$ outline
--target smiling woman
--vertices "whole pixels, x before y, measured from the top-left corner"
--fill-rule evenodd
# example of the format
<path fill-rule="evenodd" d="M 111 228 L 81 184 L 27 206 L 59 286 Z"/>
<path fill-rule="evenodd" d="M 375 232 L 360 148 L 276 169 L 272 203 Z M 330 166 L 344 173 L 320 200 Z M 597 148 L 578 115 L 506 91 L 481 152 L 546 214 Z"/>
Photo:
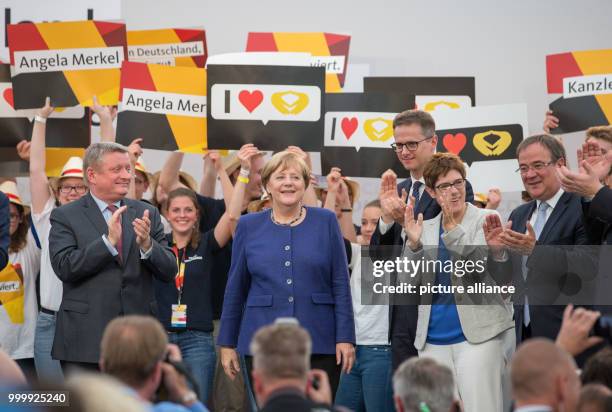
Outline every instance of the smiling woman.
<path fill-rule="evenodd" d="M 221 348 L 222 365 L 231 378 L 239 371 L 237 352 L 246 357 L 247 370 L 251 367 L 249 344 L 253 335 L 260 327 L 272 323 L 279 317 L 295 317 L 311 335 L 313 344 L 311 367 L 327 370 L 334 393 L 338 383 L 341 369 L 336 363 L 336 358 L 342 359 L 342 369 L 349 372 L 354 360 L 355 333 L 346 254 L 341 233 L 334 213 L 325 209 L 302 206 L 302 200 L 310 178 L 310 169 L 295 153 L 287 151 L 275 154 L 262 170 L 262 181 L 272 200 L 272 209 L 240 217 L 236 231 L 232 253 L 232 262 L 225 297 L 218 342 Z"/>

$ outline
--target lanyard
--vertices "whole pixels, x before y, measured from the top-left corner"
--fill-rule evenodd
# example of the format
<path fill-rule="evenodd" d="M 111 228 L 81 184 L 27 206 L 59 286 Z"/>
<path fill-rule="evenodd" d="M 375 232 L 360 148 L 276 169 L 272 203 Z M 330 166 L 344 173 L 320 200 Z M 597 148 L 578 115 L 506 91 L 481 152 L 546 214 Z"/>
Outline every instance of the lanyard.
<path fill-rule="evenodd" d="M 175 277 L 175 284 L 178 291 L 178 304 L 180 305 L 184 285 L 185 269 L 185 259 L 186 251 L 187 247 L 183 248 L 182 256 L 179 260 L 179 251 L 176 245 L 173 245 L 172 249 L 175 255 L 177 264 L 178 271 Z"/>

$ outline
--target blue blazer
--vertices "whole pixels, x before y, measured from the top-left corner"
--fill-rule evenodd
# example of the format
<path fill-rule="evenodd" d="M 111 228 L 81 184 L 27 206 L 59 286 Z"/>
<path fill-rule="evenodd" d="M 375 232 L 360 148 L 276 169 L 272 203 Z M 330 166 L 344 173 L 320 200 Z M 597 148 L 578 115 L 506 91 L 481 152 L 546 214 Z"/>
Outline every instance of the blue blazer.
<path fill-rule="evenodd" d="M 280 226 L 272 223 L 270 210 L 242 216 L 239 221 L 233 242 L 232 261 L 225 296 L 217 345 L 236 347 L 241 354 L 250 354 L 249 345 L 254 334 L 261 327 L 272 323 L 279 317 L 295 317 L 310 334 L 312 339 L 312 354 L 335 354 L 335 344 L 342 342 L 355 343 L 355 332 L 347 262 L 342 236 L 334 213 L 325 209 L 307 207 L 305 221 L 294 227 Z"/>
<path fill-rule="evenodd" d="M 9 201 L 7 197 L 4 193 L 0 192 L 0 270 L 5 267 L 8 263 L 8 250 L 10 242 L 10 231 L 9 233 L 10 224 Z"/>

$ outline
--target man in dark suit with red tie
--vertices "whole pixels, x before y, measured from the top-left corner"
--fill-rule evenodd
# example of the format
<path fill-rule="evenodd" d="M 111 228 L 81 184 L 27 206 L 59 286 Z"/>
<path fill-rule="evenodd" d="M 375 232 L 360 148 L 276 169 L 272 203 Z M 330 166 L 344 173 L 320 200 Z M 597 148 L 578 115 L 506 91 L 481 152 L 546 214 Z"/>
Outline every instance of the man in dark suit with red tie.
<path fill-rule="evenodd" d="M 413 199 L 415 207 L 415 216 L 423 213 L 423 219 L 431 219 L 440 213 L 441 209 L 437 202 L 433 200 L 425 190 L 423 171 L 436 149 L 438 140 L 435 134 L 435 121 L 429 113 L 418 110 L 407 110 L 397 115 L 393 122 L 394 142 L 391 146 L 410 176 L 397 185 L 397 175 L 392 170 L 388 170 L 383 174 L 379 196 L 382 210 L 382 216 L 371 239 L 371 253 L 375 258 L 394 259 L 400 255 L 404 241 L 402 222 L 407 201 Z M 407 358 L 418 355 L 414 345 L 417 317 L 417 306 L 404 303 L 392 305 L 390 309 L 390 336 L 394 370 Z M 470 183 L 466 181 L 466 201 L 472 202 L 474 197 Z"/>
<path fill-rule="evenodd" d="M 51 215 L 50 247 L 51 263 L 56 274 L 63 282 L 63 298 L 57 317 L 56 330 L 52 353 L 53 357 L 62 361 L 63 367 L 72 364 L 87 368 L 96 368 L 100 355 L 100 342 L 106 326 L 114 317 L 131 314 L 157 315 L 157 306 L 153 289 L 153 276 L 164 281 L 171 281 L 177 273 L 176 260 L 165 239 L 158 210 L 147 203 L 126 198 L 132 173 L 127 147 L 114 143 L 98 143 L 90 146 L 85 153 L 83 168 L 90 191 L 87 195 L 69 204 L 55 209 Z"/>

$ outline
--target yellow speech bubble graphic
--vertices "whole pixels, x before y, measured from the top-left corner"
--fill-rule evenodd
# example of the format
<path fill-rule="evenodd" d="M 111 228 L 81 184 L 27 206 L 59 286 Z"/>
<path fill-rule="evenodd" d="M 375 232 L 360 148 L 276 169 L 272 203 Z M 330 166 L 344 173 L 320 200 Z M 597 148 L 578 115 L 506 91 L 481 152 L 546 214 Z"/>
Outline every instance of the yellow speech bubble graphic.
<path fill-rule="evenodd" d="M 441 106 L 445 107 L 449 109 L 459 109 L 460 105 L 459 104 L 455 102 L 441 101 L 433 101 L 435 102 L 430 102 L 424 105 L 424 111 L 433 111 L 437 109 Z"/>
<path fill-rule="evenodd" d="M 309 98 L 307 94 L 293 91 L 288 91 L 282 92 L 273 93 L 271 97 L 271 103 L 281 114 L 294 115 L 301 113 L 307 106 L 309 102 Z"/>
<path fill-rule="evenodd" d="M 474 147 L 482 154 L 486 156 L 499 156 L 508 149 L 512 142 L 512 135 L 506 131 L 501 131 L 490 130 L 474 135 L 473 142 Z"/>
<path fill-rule="evenodd" d="M 375 142 L 378 141 L 384 142 L 393 136 L 393 124 L 392 120 L 385 119 L 380 117 L 372 119 L 369 119 L 364 122 L 364 131 L 367 136 L 370 140 Z"/>
<path fill-rule="evenodd" d="M 14 324 L 24 324 L 24 298 L 23 277 L 21 274 L 21 269 L 19 265 L 15 266 L 10 263 L 0 272 L 0 306 L 5 308 L 6 311 L 10 320 Z"/>

